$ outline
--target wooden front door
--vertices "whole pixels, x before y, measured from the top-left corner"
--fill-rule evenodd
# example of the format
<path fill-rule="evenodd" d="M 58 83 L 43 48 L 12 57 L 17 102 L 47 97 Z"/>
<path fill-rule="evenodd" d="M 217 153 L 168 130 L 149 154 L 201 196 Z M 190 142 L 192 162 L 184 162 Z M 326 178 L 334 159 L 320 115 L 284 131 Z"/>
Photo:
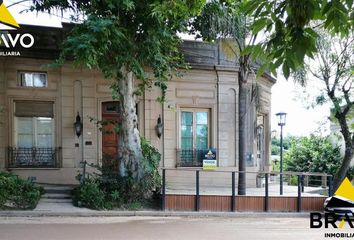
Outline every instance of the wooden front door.
<path fill-rule="evenodd" d="M 118 154 L 118 150 L 119 134 L 118 135 L 120 116 L 119 111 L 119 107 L 118 102 L 106 102 L 102 104 L 102 166 L 117 171 L 118 169 L 118 163 L 117 158 Z"/>

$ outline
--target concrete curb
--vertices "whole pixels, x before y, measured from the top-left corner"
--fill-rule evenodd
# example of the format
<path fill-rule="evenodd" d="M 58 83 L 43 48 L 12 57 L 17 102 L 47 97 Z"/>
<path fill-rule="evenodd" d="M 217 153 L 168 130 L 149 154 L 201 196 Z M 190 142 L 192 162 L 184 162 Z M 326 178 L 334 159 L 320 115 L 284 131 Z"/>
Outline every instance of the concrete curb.
<path fill-rule="evenodd" d="M 309 212 L 293 213 L 271 212 L 265 212 L 261 213 L 255 212 L 191 212 L 153 211 L 97 211 L 89 210 L 87 211 L 60 212 L 42 211 L 0 211 L 0 217 L 125 217 L 138 216 L 161 217 L 216 217 L 244 218 L 286 218 L 302 218 L 309 217 Z"/>

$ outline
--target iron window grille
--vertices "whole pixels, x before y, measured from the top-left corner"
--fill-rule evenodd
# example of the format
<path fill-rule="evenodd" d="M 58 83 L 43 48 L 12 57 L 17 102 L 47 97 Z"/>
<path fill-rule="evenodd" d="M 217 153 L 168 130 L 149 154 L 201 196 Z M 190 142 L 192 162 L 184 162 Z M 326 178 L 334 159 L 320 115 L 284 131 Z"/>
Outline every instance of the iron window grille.
<path fill-rule="evenodd" d="M 177 149 L 177 167 L 202 167 L 203 165 L 203 160 L 207 158 L 204 156 L 208 153 L 209 149 Z"/>
<path fill-rule="evenodd" d="M 8 168 L 60 168 L 60 159 L 61 149 L 60 147 L 54 148 L 39 148 L 35 147 L 29 148 L 24 148 L 8 147 Z"/>

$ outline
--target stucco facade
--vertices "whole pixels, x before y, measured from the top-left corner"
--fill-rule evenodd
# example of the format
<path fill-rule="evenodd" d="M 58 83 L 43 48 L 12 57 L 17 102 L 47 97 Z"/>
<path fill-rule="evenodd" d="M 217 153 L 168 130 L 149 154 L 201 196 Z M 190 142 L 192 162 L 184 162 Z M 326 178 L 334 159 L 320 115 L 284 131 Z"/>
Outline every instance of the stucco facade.
<path fill-rule="evenodd" d="M 37 182 L 63 184 L 76 184 L 75 176 L 82 170 L 80 162 L 85 159 L 88 163 L 101 164 L 102 158 L 102 133 L 90 118 L 101 120 L 104 112 L 103 107 L 105 102 L 112 102 L 109 80 L 104 79 L 100 72 L 86 69 L 75 68 L 68 62 L 60 68 L 44 68 L 46 64 L 52 63 L 58 52 L 58 48 L 66 30 L 60 29 L 28 26 L 26 31 L 31 31 L 37 37 L 35 46 L 20 57 L 0 57 L 0 106 L 4 107 L 0 115 L 0 169 L 10 170 L 26 178 L 32 176 L 36 177 Z M 137 104 L 138 122 L 140 134 L 150 140 L 152 144 L 158 148 L 162 155 L 161 167 L 175 168 L 182 167 L 179 163 L 179 151 L 182 147 L 182 127 L 184 129 L 182 112 L 193 114 L 204 112 L 207 117 L 206 127 L 207 131 L 207 148 L 216 148 L 216 158 L 220 169 L 237 169 L 238 163 L 238 93 L 237 62 L 223 53 L 222 45 L 212 45 L 199 42 L 190 41 L 183 44 L 182 50 L 191 66 L 190 70 L 183 70 L 168 83 L 167 100 L 163 105 L 155 100 L 160 94 L 160 90 L 154 87 L 145 91 Z M 46 102 L 53 105 L 52 127 L 53 147 L 58 149 L 58 165 L 49 168 L 13 167 L 9 165 L 9 147 L 16 147 L 20 130 L 16 118 L 21 115 L 16 108 L 16 103 L 19 107 L 24 102 Z M 270 150 L 270 111 L 271 87 L 276 81 L 266 74 L 257 80 L 253 74 L 249 82 L 257 89 L 257 100 L 250 106 L 249 123 L 247 171 L 267 170 L 269 166 Z M 21 73 L 45 73 L 47 78 L 47 87 L 30 87 L 19 84 Z M 78 111 L 83 121 L 83 132 L 80 137 L 76 137 L 73 126 Z M 164 126 L 161 138 L 157 136 L 155 126 L 160 115 Z M 250 185 L 255 185 L 255 176 L 248 180 Z M 168 177 L 180 179 L 177 172 Z M 40 45 L 43 41 L 47 41 L 47 46 Z M 183 181 L 189 181 L 186 176 Z"/>

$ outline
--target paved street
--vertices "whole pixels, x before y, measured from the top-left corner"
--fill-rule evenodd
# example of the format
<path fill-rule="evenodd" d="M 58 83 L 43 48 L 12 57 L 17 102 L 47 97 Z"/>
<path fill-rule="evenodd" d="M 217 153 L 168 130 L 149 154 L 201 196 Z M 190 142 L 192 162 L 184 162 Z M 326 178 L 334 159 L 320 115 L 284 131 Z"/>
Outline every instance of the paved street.
<path fill-rule="evenodd" d="M 274 240 L 279 239 L 283 240 L 288 239 L 324 239 L 324 234 L 325 230 L 309 229 L 309 217 L 296 217 L 292 218 L 284 217 L 252 217 L 251 212 L 249 217 L 223 218 L 219 217 L 205 218 L 165 217 L 95 217 L 97 218 L 81 217 L 74 218 L 66 217 L 18 218 L 0 218 L 0 240 L 18 240 L 22 239 L 31 240 L 82 240 L 96 240 L 125 239 L 129 240 L 142 239 L 163 239 L 174 240 L 198 239 L 202 240 L 231 239 L 236 240 L 241 239 L 260 239 L 264 240 L 269 239 Z M 341 231 L 349 231 L 347 228 Z"/>

